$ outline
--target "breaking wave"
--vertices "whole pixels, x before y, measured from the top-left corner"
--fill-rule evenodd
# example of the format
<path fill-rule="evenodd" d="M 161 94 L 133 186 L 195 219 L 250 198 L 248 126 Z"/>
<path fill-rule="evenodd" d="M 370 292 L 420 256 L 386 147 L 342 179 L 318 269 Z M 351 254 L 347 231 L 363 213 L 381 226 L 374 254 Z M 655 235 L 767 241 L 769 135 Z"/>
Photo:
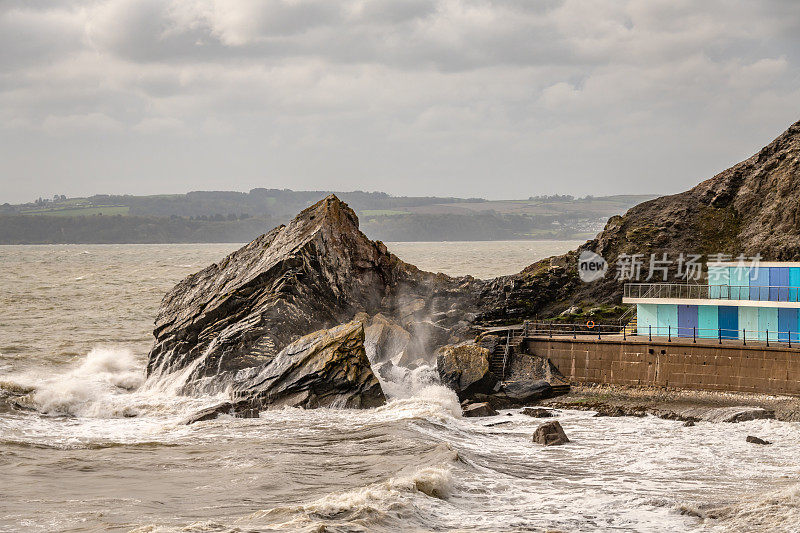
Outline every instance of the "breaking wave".
<path fill-rule="evenodd" d="M 696 509 L 685 506 L 681 508 L 681 512 L 701 518 L 706 530 L 713 531 L 754 531 L 795 533 L 800 527 L 800 483 L 783 489 L 769 492 L 764 494 L 743 497 L 741 501 L 730 505 L 700 509 Z"/>

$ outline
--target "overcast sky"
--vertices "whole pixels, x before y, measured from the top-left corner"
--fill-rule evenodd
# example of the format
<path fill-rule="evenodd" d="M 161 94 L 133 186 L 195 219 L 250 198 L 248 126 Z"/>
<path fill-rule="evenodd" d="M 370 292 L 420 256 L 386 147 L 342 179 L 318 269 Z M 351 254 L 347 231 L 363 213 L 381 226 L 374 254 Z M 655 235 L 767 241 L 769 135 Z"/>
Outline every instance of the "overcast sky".
<path fill-rule="evenodd" d="M 474 196 L 508 198 L 545 194 L 669 193 L 683 190 L 757 151 L 800 117 L 800 1 L 640 0 L 535 1 L 531 0 L 126 0 L 92 1 L 0 0 L 0 202 L 28 201 L 38 196 L 108 193 L 152 194 L 206 190 L 248 190 L 254 187 L 385 191 L 393 194 Z"/>

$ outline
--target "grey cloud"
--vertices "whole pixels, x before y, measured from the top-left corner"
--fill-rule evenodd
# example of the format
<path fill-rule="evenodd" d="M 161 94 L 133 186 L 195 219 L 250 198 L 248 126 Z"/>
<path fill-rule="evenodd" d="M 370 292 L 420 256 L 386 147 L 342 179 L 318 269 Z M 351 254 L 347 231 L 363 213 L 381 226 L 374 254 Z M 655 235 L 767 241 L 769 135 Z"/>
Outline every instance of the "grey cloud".
<path fill-rule="evenodd" d="M 665 192 L 682 188 L 748 155 L 798 117 L 800 96 L 800 3 L 776 0 L 762 2 L 710 0 L 694 3 L 665 0 L 598 1 L 454 0 L 272 0 L 106 0 L 80 1 L 0 0 L 0 188 L 14 200 L 51 193 L 155 192 L 205 188 L 247 188 L 255 186 L 384 189 L 394 193 L 508 197 L 545 193 Z"/>

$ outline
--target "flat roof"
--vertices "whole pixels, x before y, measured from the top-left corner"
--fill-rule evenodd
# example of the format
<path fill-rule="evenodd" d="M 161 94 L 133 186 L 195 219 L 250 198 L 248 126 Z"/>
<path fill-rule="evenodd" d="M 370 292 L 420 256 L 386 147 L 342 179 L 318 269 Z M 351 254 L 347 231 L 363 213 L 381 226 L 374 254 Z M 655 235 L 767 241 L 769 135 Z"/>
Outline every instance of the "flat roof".
<path fill-rule="evenodd" d="M 729 262 L 721 262 L 707 263 L 707 266 L 732 267 L 754 267 L 756 266 L 760 268 L 765 267 L 795 267 L 800 268 L 800 262 L 779 262 L 759 261 L 758 263 L 748 262 L 741 263 L 734 261 Z"/>

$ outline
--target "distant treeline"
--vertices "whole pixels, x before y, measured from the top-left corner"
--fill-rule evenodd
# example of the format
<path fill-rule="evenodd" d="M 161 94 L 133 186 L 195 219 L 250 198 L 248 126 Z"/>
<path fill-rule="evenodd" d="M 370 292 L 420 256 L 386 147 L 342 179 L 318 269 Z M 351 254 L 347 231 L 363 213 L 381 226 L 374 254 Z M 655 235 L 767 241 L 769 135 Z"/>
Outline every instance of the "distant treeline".
<path fill-rule="evenodd" d="M 0 216 L 0 244 L 61 244 L 76 243 L 85 244 L 130 243 L 136 244 L 153 243 L 198 243 L 221 242 L 247 242 L 278 225 L 279 221 L 270 217 L 256 217 L 233 220 L 204 220 L 175 217 L 108 216 L 86 216 L 70 217 L 42 216 Z"/>
<path fill-rule="evenodd" d="M 574 232 L 569 229 L 558 230 L 552 229 L 552 217 L 545 216 L 505 215 L 488 212 L 480 212 L 473 214 L 416 214 L 362 218 L 360 229 L 371 238 L 388 242 L 395 241 L 468 241 L 491 240 L 510 240 L 528 238 L 561 238 L 568 239 L 574 237 Z"/>

